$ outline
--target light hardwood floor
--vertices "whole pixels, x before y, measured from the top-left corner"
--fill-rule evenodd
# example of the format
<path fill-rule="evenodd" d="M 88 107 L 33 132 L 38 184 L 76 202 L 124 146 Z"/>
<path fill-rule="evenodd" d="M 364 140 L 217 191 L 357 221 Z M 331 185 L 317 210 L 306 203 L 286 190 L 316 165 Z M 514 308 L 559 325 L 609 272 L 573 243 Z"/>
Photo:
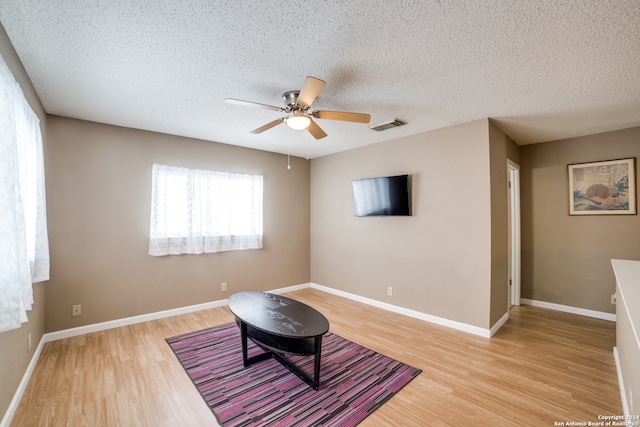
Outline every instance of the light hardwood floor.
<path fill-rule="evenodd" d="M 612 348 L 615 344 L 615 323 L 527 306 L 514 308 L 507 323 L 490 340 L 372 307 L 313 289 L 304 289 L 286 295 L 315 307 L 330 320 L 331 332 L 423 370 L 421 374 L 361 424 L 365 426 L 553 426 L 555 422 L 580 421 L 598 421 L 598 415 L 616 415 L 622 413 Z M 226 307 L 222 307 L 46 343 L 11 426 L 217 426 L 215 419 L 166 343 L 164 338 L 232 321 L 233 317 Z"/>

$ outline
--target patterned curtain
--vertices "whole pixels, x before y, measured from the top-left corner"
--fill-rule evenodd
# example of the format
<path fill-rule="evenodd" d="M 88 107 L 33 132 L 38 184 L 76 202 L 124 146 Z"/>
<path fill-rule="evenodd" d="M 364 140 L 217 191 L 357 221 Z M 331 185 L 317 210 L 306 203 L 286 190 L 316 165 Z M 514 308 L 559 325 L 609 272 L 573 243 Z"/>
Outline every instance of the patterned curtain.
<path fill-rule="evenodd" d="M 158 164 L 154 164 L 152 172 L 152 200 L 150 224 L 149 254 L 154 256 L 184 254 L 196 254 L 249 249 L 259 249 L 263 247 L 262 217 L 263 213 L 263 176 L 185 168 Z"/>
<path fill-rule="evenodd" d="M 0 332 L 18 328 L 27 320 L 27 311 L 31 309 L 33 301 L 32 283 L 49 280 L 49 253 L 46 216 L 43 152 L 42 138 L 37 115 L 33 112 L 4 60 L 0 56 Z"/>

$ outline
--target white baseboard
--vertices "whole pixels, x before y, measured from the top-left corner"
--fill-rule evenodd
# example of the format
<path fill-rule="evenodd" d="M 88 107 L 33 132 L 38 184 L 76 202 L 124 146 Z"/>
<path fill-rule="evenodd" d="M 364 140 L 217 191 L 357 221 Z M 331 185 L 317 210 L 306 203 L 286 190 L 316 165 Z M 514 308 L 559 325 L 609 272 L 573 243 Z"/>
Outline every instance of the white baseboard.
<path fill-rule="evenodd" d="M 144 322 L 203 310 L 225 306 L 227 305 L 227 299 L 224 299 L 195 305 L 161 311 L 109 321 L 48 333 L 44 335 L 44 342 L 48 342 L 80 335 Z M 311 284 L 302 284 L 268 291 L 271 293 L 279 294 L 298 290 L 308 288 Z"/>
<path fill-rule="evenodd" d="M 227 306 L 227 299 L 224 299 L 195 305 L 166 310 L 104 322 L 48 333 L 43 336 L 44 342 L 48 342 L 71 337 L 100 331 L 118 327 L 131 325 L 158 319 L 224 306 Z M 271 293 L 279 294 L 304 289 L 310 287 L 310 284 L 302 284 L 268 291 Z"/>
<path fill-rule="evenodd" d="M 619 385 L 620 394 L 623 410 L 623 414 L 627 417 L 629 417 L 630 413 L 628 402 L 625 389 L 624 380 L 622 373 L 617 347 L 613 347 L 613 354 L 616 367 L 617 376 Z"/>
<path fill-rule="evenodd" d="M 595 318 L 616 322 L 616 318 L 615 314 L 574 307 L 541 301 L 521 298 L 521 303 L 527 305 L 559 311 Z"/>
<path fill-rule="evenodd" d="M 8 427 L 15 414 L 21 399 L 34 370 L 45 343 L 44 339 L 41 339 L 33 354 L 25 372 L 12 400 L 11 401 L 8 408 L 0 422 L 0 427 Z"/>
<path fill-rule="evenodd" d="M 509 312 L 507 312 L 491 327 L 490 332 L 490 336 L 492 337 L 506 322 L 509 318 Z"/>
<path fill-rule="evenodd" d="M 311 287 L 311 283 L 307 283 L 303 284 L 297 285 L 277 289 L 268 291 L 270 293 L 276 294 L 280 294 L 305 289 Z"/>
<path fill-rule="evenodd" d="M 311 287 L 322 291 L 343 297 L 386 310 L 401 314 L 421 320 L 436 324 L 483 337 L 490 338 L 492 334 L 490 330 L 447 319 L 427 314 L 413 310 L 397 306 L 346 292 L 314 283 L 311 283 Z"/>
<path fill-rule="evenodd" d="M 281 294 L 304 289 L 310 287 L 390 311 L 473 334 L 485 337 L 491 337 L 508 318 L 508 313 L 490 330 L 435 316 L 397 306 L 313 283 L 306 283 L 267 291 L 276 294 Z M 44 343 L 48 342 L 94 332 L 178 315 L 227 305 L 227 299 L 206 303 L 135 316 L 89 325 L 59 331 L 46 334 L 43 337 Z"/>
<path fill-rule="evenodd" d="M 100 331 L 149 321 L 203 310 L 213 308 L 224 306 L 228 303 L 226 299 L 205 303 L 151 313 L 114 320 L 63 330 L 45 334 L 42 338 L 47 342 Z"/>

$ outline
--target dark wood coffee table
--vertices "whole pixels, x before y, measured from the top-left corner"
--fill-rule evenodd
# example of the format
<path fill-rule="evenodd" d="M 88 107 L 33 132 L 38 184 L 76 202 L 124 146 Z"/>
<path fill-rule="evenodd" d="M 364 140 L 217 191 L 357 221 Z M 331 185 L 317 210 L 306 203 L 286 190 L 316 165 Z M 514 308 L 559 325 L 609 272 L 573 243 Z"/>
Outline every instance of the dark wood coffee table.
<path fill-rule="evenodd" d="M 275 359 L 317 391 L 320 383 L 320 365 L 322 337 L 329 329 L 329 323 L 325 316 L 311 307 L 302 303 L 286 297 L 262 292 L 242 292 L 231 295 L 228 301 L 228 305 L 241 329 L 242 351 L 244 367 L 271 358 Z M 314 355 L 314 375 L 311 377 L 295 365 L 283 357 L 284 354 L 305 355 Z M 248 358 L 247 345 L 247 337 L 263 349 L 264 353 Z"/>

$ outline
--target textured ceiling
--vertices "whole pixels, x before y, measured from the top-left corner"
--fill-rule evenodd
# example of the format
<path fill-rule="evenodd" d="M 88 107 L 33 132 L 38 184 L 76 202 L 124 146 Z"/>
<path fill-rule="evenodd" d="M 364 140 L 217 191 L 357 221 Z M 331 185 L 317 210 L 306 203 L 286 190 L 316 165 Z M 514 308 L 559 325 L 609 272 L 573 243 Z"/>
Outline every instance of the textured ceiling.
<path fill-rule="evenodd" d="M 636 0 L 533 1 L 341 0 L 197 0 L 109 0 L 1 0 L 0 18 L 48 113 L 111 124 L 209 140 L 311 158 L 489 116 L 520 145 L 640 126 L 640 3 Z M 282 92 L 299 89 L 308 74 L 328 82 L 312 108 L 371 113 L 371 125 L 316 120 L 329 136 L 316 142 L 306 131 L 293 131 L 282 125 L 255 136 L 248 132 L 282 115 L 277 112 L 225 104 L 223 100 L 229 97 L 280 106 Z M 397 118 L 408 125 L 378 133 L 368 128 Z"/>

